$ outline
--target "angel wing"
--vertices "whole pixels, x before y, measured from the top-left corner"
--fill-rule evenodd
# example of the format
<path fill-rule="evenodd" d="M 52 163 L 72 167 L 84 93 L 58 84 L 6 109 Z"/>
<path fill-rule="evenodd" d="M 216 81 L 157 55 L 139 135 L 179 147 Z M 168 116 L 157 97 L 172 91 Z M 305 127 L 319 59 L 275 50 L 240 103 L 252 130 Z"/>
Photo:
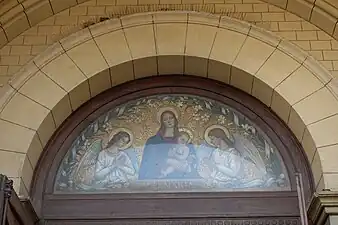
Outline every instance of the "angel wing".
<path fill-rule="evenodd" d="M 235 147 L 238 151 L 240 151 L 244 158 L 246 158 L 253 162 L 257 167 L 263 174 L 266 174 L 266 168 L 265 163 L 259 151 L 251 141 L 250 141 L 246 138 L 240 135 L 234 133 Z"/>
<path fill-rule="evenodd" d="M 95 171 L 95 167 L 97 160 L 99 154 L 102 149 L 102 141 L 101 139 L 97 139 L 88 147 L 86 152 L 79 163 L 75 173 L 74 176 L 74 180 L 76 185 L 79 186 L 91 186 L 94 180 Z"/>

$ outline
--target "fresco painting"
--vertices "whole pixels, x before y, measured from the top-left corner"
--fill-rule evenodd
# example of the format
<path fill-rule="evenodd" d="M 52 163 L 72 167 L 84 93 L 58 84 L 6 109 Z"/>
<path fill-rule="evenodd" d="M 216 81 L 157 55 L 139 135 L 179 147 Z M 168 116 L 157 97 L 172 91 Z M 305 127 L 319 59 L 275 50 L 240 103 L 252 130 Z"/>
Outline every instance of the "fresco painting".
<path fill-rule="evenodd" d="M 55 192 L 79 192 L 83 193 L 102 192 L 178 192 L 231 191 L 275 191 L 290 190 L 290 183 L 285 166 L 276 148 L 266 135 L 254 124 L 240 113 L 225 104 L 207 98 L 189 95 L 176 95 L 157 95 L 134 100 L 118 106 L 103 114 L 84 129 L 72 144 L 60 165 L 55 183 Z"/>

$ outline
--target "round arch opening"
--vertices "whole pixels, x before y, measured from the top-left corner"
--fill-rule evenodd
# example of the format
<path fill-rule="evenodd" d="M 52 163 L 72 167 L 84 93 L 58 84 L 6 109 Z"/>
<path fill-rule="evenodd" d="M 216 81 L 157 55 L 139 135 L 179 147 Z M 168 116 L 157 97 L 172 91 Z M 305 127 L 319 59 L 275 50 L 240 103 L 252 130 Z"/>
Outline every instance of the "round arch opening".
<path fill-rule="evenodd" d="M 308 203 L 314 190 L 313 180 L 306 157 L 296 138 L 283 122 L 262 103 L 242 91 L 228 85 L 209 79 L 191 76 L 168 75 L 139 79 L 114 87 L 95 97 L 75 111 L 58 129 L 48 143 L 36 169 L 31 196 L 37 213 L 49 224 L 103 224 L 146 224 L 150 222 L 157 224 L 180 224 L 186 222 L 225 223 L 230 220 L 252 221 L 270 223 L 300 224 L 297 189 L 295 174 L 300 172 L 305 188 L 305 198 Z"/>

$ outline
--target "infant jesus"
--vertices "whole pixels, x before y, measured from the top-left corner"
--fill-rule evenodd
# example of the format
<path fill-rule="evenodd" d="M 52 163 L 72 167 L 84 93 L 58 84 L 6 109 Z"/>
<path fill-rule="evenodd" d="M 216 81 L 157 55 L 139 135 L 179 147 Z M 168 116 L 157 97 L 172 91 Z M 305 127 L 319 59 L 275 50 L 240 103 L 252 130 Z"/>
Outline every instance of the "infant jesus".
<path fill-rule="evenodd" d="M 189 158 L 190 150 L 188 146 L 187 145 L 189 141 L 190 137 L 188 133 L 184 132 L 179 132 L 179 136 L 177 139 L 177 144 L 175 145 L 170 149 L 169 150 L 168 154 L 168 158 L 166 162 L 166 168 L 161 171 L 161 176 L 159 177 L 163 178 L 167 176 L 175 171 L 186 172 L 191 172 L 191 167 L 189 164 Z"/>

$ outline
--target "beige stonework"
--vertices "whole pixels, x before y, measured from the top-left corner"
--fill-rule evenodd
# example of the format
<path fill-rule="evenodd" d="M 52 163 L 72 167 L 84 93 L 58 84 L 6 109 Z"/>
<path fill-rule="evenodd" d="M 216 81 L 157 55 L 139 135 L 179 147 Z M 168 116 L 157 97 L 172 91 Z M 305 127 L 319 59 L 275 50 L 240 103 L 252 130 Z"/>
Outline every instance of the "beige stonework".
<path fill-rule="evenodd" d="M 306 0 L 213 0 L 209 1 L 195 0 L 164 1 L 160 0 L 119 1 L 109 0 L 63 0 L 41 1 L 37 4 L 28 5 L 31 1 L 20 1 L 8 0 L 6 5 L 0 5 L 0 22 L 5 25 L 0 28 L 0 74 L 0 129 L 7 131 L 0 135 L 0 173 L 4 173 L 14 179 L 16 190 L 23 196 L 27 196 L 34 168 L 43 149 L 52 134 L 68 116 L 82 104 L 103 91 L 118 84 L 145 76 L 169 74 L 189 74 L 207 77 L 227 83 L 249 93 L 271 108 L 288 125 L 302 145 L 311 165 L 318 192 L 324 188 L 338 189 L 338 170 L 332 157 L 338 145 L 337 133 L 338 121 L 338 48 L 337 5 L 333 5 L 334 0 L 319 0 L 310 2 Z M 217 15 L 177 12 L 134 14 L 146 11 L 164 10 L 191 10 L 211 12 Z M 83 29 L 84 27 L 112 14 L 116 17 L 126 15 L 120 19 L 112 19 Z M 218 15 L 227 15 L 250 23 L 230 19 Z"/>
<path fill-rule="evenodd" d="M 284 9 L 297 15 L 304 19 L 317 25 L 329 34 L 337 38 L 337 19 L 338 15 L 337 4 L 332 0 L 319 0 L 315 1 L 309 0 L 264 0 L 262 1 L 270 4 L 268 7 L 263 5 L 260 1 L 252 0 L 171 0 L 98 0 L 53 0 L 49 1 L 45 0 L 39 1 L 24 0 L 20 1 L 12 0 L 7 0 L 0 3 L 0 16 L 1 28 L 6 35 L 3 36 L 0 43 L 1 46 L 12 40 L 17 35 L 41 21 L 64 10 L 68 10 L 68 15 L 88 15 L 93 16 L 100 15 L 106 11 L 121 15 L 130 14 L 147 11 L 168 10 L 192 10 L 205 11 L 211 13 L 217 13 L 230 10 L 233 12 L 247 12 L 251 14 L 248 18 L 251 17 L 250 21 L 254 21 L 263 16 L 264 20 L 268 17 L 274 18 L 278 20 L 282 19 L 280 12 Z M 82 3 L 85 7 L 80 7 L 69 11 L 68 8 L 74 7 Z M 125 5 L 134 6 L 134 8 L 125 9 Z M 263 12 L 263 14 L 252 14 L 254 12 Z M 68 21 L 62 20 L 66 23 L 68 22 L 72 23 L 72 20 Z M 270 12 L 265 14 L 265 9 Z M 116 4 L 117 8 L 111 7 Z M 156 6 L 148 6 L 152 4 Z M 110 7 L 107 10 L 106 6 Z M 222 4 L 230 3 L 226 5 Z"/>
<path fill-rule="evenodd" d="M 101 92 L 118 84 L 145 76 L 168 74 L 187 74 L 208 77 L 230 84 L 256 97 L 277 113 L 291 129 L 302 144 L 312 168 L 318 192 L 324 188 L 338 189 L 337 183 L 331 180 L 332 175 L 338 175 L 330 154 L 323 153 L 329 145 L 328 151 L 333 152 L 338 142 L 336 134 L 338 130 L 338 83 L 326 69 L 307 53 L 289 42 L 271 34 L 265 30 L 252 25 L 225 17 L 199 13 L 167 12 L 130 15 L 117 20 L 109 20 L 82 30 L 67 37 L 49 47 L 45 52 L 41 53 L 14 75 L 9 85 L 5 85 L 1 90 L 0 130 L 6 130 L 0 137 L 0 169 L 16 180 L 16 190 L 23 196 L 27 195 L 35 166 L 43 148 L 57 127 L 78 107 Z M 8 57 L 8 62 L 19 60 L 16 54 L 11 54 L 12 48 L 17 52 L 28 53 L 26 48 L 13 48 L 17 44 L 1 51 Z M 330 39 L 312 45 L 328 48 L 328 42 L 333 46 Z M 24 38 L 15 42 L 24 44 Z M 334 57 L 336 52 L 332 51 L 330 57 Z M 8 164 L 8 160 L 12 160 L 13 164 Z M 20 136 L 20 141 L 15 137 Z"/>
<path fill-rule="evenodd" d="M 113 14 L 116 18 L 119 14 L 130 14 L 150 10 L 159 10 L 162 8 L 185 10 L 211 11 L 244 20 L 270 31 L 289 40 L 309 53 L 322 63 L 333 75 L 338 76 L 338 71 L 337 66 L 338 60 L 335 54 L 338 45 L 338 41 L 324 32 L 314 25 L 295 15 L 285 10 L 259 0 L 251 1 L 222 1 L 203 3 L 203 1 L 184 1 L 181 6 L 173 3 L 169 4 L 159 3 L 159 1 L 138 1 L 127 7 L 127 2 L 123 1 L 116 5 L 115 1 L 106 1 L 94 0 L 75 5 L 68 9 L 61 11 L 62 7 L 68 7 L 74 4 L 74 1 L 69 1 L 67 6 L 63 1 L 54 0 L 52 3 L 53 9 L 57 7 L 57 14 L 44 20 L 22 33 L 16 38 L 7 44 L 0 52 L 0 85 L 4 85 L 19 68 L 43 51 L 48 46 L 75 32 L 80 30 L 89 22 L 97 21 L 101 17 L 106 17 Z M 297 3 L 289 2 L 288 9 Z M 1 29 L 0 31 L 0 40 L 1 38 Z M 147 4 L 155 4 L 150 6 Z"/>

